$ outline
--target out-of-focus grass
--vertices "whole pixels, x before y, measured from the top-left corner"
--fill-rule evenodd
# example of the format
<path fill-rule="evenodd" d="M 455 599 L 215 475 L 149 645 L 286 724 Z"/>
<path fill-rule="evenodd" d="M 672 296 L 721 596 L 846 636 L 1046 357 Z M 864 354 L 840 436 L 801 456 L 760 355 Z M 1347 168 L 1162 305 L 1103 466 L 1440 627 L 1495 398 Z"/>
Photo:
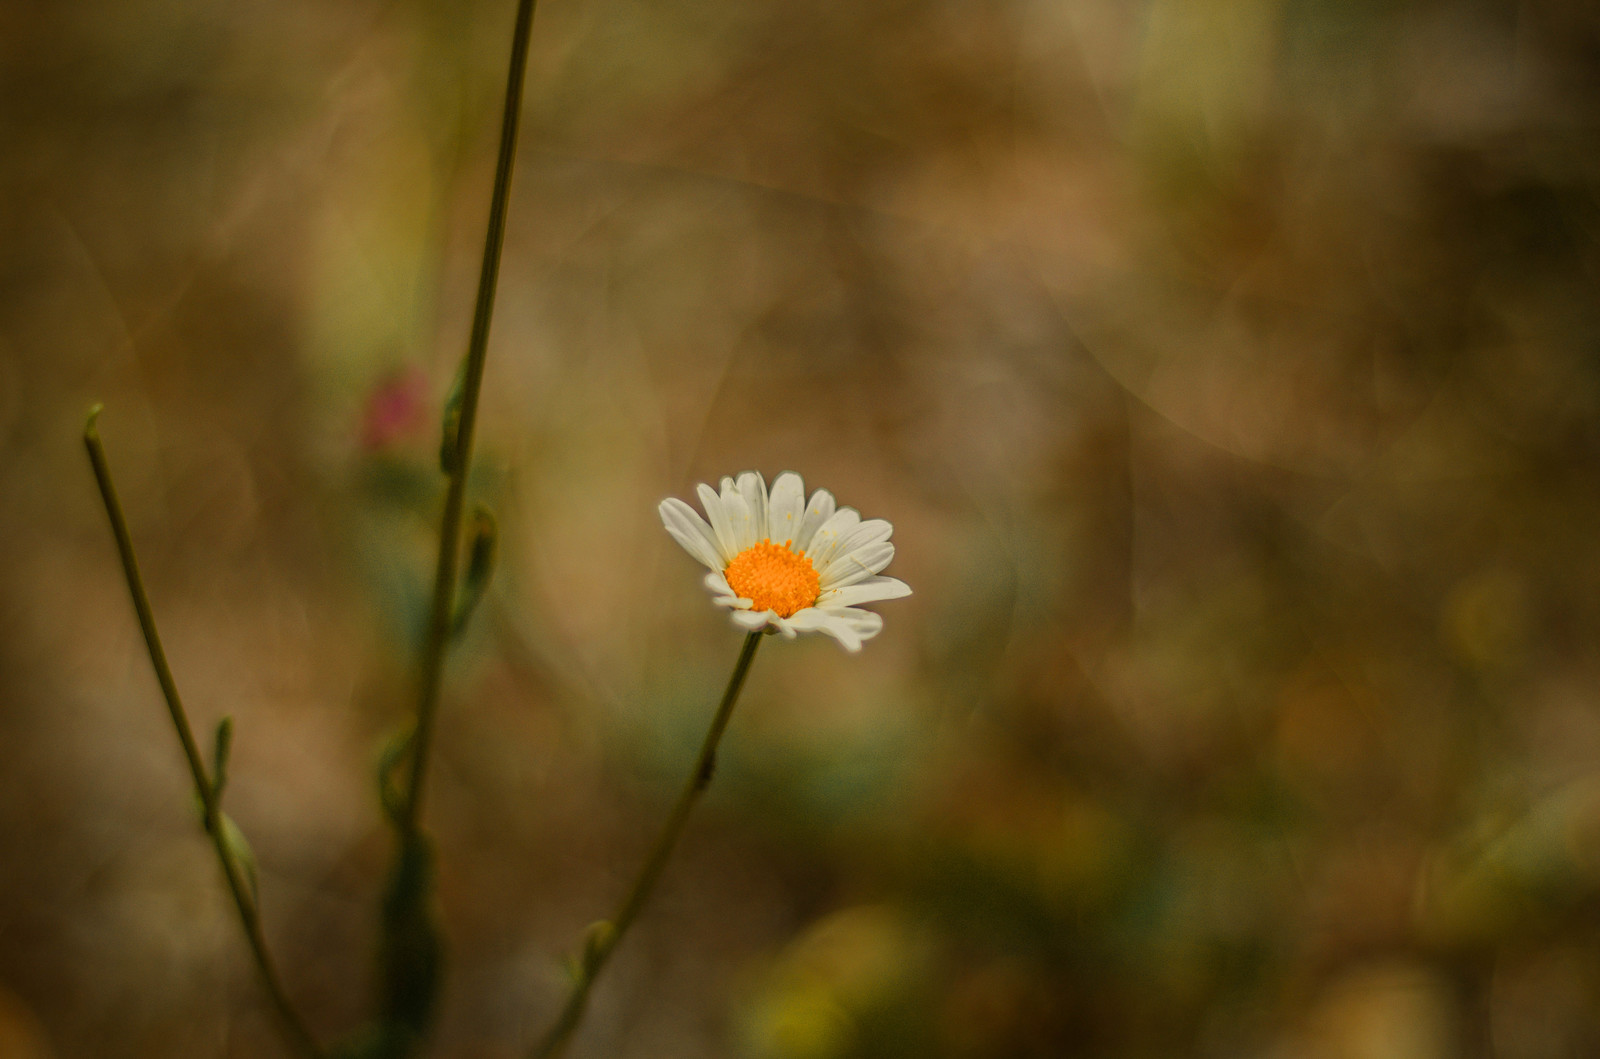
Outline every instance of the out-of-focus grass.
<path fill-rule="evenodd" d="M 731 5 L 544 1 L 539 17 L 474 489 L 498 511 L 504 548 L 496 585 L 449 674 L 432 814 L 451 957 L 439 1055 L 516 1056 L 560 997 L 558 955 L 615 902 L 685 767 L 738 643 L 653 515 L 656 500 L 728 472 L 789 469 L 897 528 L 894 572 L 916 588 L 858 658 L 819 641 L 772 645 L 759 659 L 703 813 L 596 1001 L 574 1055 L 887 1056 L 1566 1057 L 1600 1047 L 1600 722 L 1596 268 L 1600 22 L 1580 3 L 1076 3 Z M 278 1054 L 142 656 L 75 434 L 95 398 L 175 670 L 201 727 L 230 712 L 239 724 L 229 801 L 261 858 L 266 920 L 291 987 L 325 1035 L 359 1018 L 385 843 L 369 779 L 379 746 L 401 723 L 438 495 L 435 417 L 466 336 L 510 6 L 391 3 L 238 5 L 80 0 L 0 16 L 0 543 L 0 1055 Z"/>

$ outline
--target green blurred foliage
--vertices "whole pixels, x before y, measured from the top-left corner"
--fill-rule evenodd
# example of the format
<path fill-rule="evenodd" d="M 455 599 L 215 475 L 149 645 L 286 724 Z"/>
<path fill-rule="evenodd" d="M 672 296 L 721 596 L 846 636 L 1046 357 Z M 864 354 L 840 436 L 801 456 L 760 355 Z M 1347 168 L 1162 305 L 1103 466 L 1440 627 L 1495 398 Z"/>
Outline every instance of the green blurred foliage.
<path fill-rule="evenodd" d="M 792 470 L 897 529 L 894 573 L 915 587 L 859 657 L 808 639 L 761 652 L 707 799 L 652 906 L 617 954 L 572 1055 L 814 1059 L 1011 1056 L 1555 1059 L 1600 1051 L 1600 308 L 1600 16 L 1574 0 L 1004 0 L 803 5 L 542 0 L 471 492 L 497 519 L 496 569 L 451 662 L 431 800 L 446 981 L 433 1043 L 440 1056 L 519 1056 L 560 1001 L 563 957 L 624 889 L 695 749 L 739 642 L 653 516 L 656 501 L 731 472 Z M 389 844 L 370 778 L 384 743 L 405 725 L 440 496 L 440 416 L 467 336 L 512 6 L 415 1 L 219 5 L 182 0 L 67 0 L 0 10 L 0 632 L 0 1057 L 281 1054 L 185 789 L 76 442 L 83 408 L 104 399 L 103 431 L 177 676 L 200 730 L 235 716 L 228 809 L 255 847 L 264 919 L 290 989 L 327 1040 L 361 1025 Z"/>

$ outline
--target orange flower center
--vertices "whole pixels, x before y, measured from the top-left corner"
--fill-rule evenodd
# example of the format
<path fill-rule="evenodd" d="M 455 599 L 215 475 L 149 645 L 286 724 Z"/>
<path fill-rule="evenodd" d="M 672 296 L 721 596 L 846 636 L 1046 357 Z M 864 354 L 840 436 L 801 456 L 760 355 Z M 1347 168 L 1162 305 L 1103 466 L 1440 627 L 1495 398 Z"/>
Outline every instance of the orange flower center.
<path fill-rule="evenodd" d="M 790 540 L 777 545 L 769 539 L 763 539 L 734 558 L 724 572 L 730 586 L 738 596 L 752 600 L 752 610 L 758 612 L 771 610 L 784 619 L 814 604 L 820 593 L 819 576 L 809 558 L 790 549 Z"/>

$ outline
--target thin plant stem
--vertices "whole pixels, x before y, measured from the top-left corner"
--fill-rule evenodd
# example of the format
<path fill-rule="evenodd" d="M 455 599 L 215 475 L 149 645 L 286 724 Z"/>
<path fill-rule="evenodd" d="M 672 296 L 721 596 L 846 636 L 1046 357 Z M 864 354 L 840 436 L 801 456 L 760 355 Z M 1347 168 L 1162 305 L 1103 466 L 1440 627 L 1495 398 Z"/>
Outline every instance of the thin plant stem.
<path fill-rule="evenodd" d="M 709 785 L 714 771 L 717 749 L 764 632 L 748 633 L 728 684 L 708 730 L 695 763 L 676 802 L 644 864 L 614 916 L 591 927 L 569 996 L 554 1023 L 530 1055 L 535 1059 L 551 1059 L 561 1053 L 581 1021 L 595 980 L 615 949 L 650 897 L 697 801 Z"/>
<path fill-rule="evenodd" d="M 151 661 L 190 770 L 195 788 L 202 803 L 204 828 L 210 836 L 256 964 L 286 1037 L 298 1053 L 318 1059 L 323 1053 L 284 990 L 265 941 L 258 910 L 243 869 L 227 841 L 219 796 L 202 760 L 174 678 L 166 658 L 97 427 L 100 404 L 91 408 L 83 438 L 119 553 L 120 560 Z"/>
<path fill-rule="evenodd" d="M 453 450 L 446 501 L 442 518 L 429 628 L 421 659 L 416 723 L 411 743 L 410 771 L 398 823 L 408 837 L 417 831 L 423 801 L 428 758 L 438 710 L 444 658 L 452 630 L 465 495 L 504 235 L 535 0 L 519 0 L 514 27 L 508 79 L 481 271 L 461 387 L 458 423 L 450 446 Z"/>

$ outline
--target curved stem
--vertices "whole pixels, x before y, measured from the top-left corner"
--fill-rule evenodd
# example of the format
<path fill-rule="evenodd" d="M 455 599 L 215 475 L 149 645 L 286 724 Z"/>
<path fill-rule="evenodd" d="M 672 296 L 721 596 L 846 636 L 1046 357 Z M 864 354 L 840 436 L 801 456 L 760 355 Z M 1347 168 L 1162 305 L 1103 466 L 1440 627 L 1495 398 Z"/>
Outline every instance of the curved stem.
<path fill-rule="evenodd" d="M 286 1036 L 297 1051 L 309 1057 L 321 1057 L 321 1050 L 285 992 L 267 948 L 256 904 L 243 870 L 226 838 L 218 793 L 206 771 L 161 642 L 149 600 L 143 584 L 127 525 L 116 493 L 96 422 L 102 406 L 94 405 L 85 428 L 84 441 L 118 549 L 121 563 L 149 655 L 203 807 L 203 820 L 222 869 L 259 972 Z"/>
<path fill-rule="evenodd" d="M 591 989 L 602 968 L 651 895 L 694 806 L 712 779 L 718 746 L 764 632 L 748 633 L 721 701 L 708 730 L 694 766 L 647 859 L 614 917 L 591 928 L 572 989 L 555 1022 L 532 1052 L 533 1059 L 547 1059 L 559 1055 L 582 1019 Z"/>
<path fill-rule="evenodd" d="M 441 527 L 429 629 L 420 665 L 417 719 L 411 749 L 411 769 L 398 824 L 406 835 L 417 831 L 423 799 L 428 757 L 438 708 L 444 655 L 450 638 L 455 601 L 464 500 L 504 235 L 535 0 L 519 0 L 513 34 L 510 64 L 482 266 L 462 380 L 458 423 L 453 441 L 449 483 Z"/>

